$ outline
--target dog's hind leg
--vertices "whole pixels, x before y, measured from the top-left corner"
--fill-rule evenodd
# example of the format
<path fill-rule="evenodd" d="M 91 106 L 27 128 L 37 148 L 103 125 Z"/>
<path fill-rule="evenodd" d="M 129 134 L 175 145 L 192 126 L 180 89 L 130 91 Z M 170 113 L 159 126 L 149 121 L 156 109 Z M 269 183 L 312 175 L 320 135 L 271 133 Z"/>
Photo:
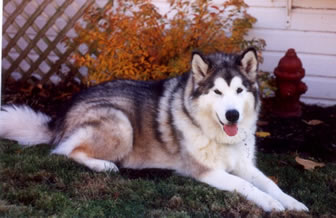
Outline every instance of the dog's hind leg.
<path fill-rule="evenodd" d="M 129 120 L 120 110 L 109 109 L 109 116 L 96 122 L 92 125 L 83 126 L 78 129 L 65 140 L 60 143 L 52 153 L 65 155 L 79 163 L 82 164 L 95 171 L 118 171 L 118 169 L 114 162 L 120 160 L 132 150 L 133 138 L 133 130 Z"/>
<path fill-rule="evenodd" d="M 82 164 L 95 171 L 99 172 L 108 171 L 112 171 L 116 172 L 118 171 L 118 167 L 111 161 L 103 160 L 95 158 L 94 157 L 94 156 L 90 150 L 89 146 L 88 146 L 84 144 L 79 145 L 81 146 L 75 148 L 70 154 L 69 157 L 76 161 L 77 162 Z"/>

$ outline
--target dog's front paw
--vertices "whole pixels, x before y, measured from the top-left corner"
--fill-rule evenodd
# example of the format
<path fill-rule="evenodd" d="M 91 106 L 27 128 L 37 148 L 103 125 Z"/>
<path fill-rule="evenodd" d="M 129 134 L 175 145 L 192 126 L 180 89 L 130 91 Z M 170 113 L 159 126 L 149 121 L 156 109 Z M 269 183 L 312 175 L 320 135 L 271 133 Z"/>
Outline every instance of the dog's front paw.
<path fill-rule="evenodd" d="M 308 212 L 309 210 L 307 206 L 306 206 L 302 203 L 296 200 L 296 202 L 291 205 L 287 207 L 286 208 L 290 210 L 304 211 Z"/>
<path fill-rule="evenodd" d="M 260 208 L 261 206 L 263 210 L 268 212 L 273 211 L 284 211 L 285 209 L 285 208 L 281 203 L 270 196 L 266 194 L 260 199 L 260 201 L 256 204 L 259 204 Z"/>
<path fill-rule="evenodd" d="M 262 208 L 266 211 L 284 211 L 285 209 L 283 205 L 279 202 L 275 200 L 271 199 L 273 200 L 265 200 L 267 201 L 265 206 Z"/>
<path fill-rule="evenodd" d="M 285 208 L 289 210 L 304 211 L 309 211 L 308 207 L 307 207 L 302 203 L 290 196 L 286 194 L 280 199 L 280 200 L 282 204 L 283 204 Z"/>

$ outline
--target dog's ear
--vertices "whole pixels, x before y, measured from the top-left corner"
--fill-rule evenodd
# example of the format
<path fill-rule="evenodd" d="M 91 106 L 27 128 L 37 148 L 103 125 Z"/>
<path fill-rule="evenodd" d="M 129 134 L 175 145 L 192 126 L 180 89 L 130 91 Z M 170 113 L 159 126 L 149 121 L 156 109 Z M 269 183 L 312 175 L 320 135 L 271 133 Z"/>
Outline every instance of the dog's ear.
<path fill-rule="evenodd" d="M 243 74 L 244 73 L 248 79 L 254 82 L 256 81 L 258 68 L 258 61 L 257 52 L 255 48 L 252 47 L 247 49 L 238 57 L 237 61 L 239 66 Z"/>
<path fill-rule="evenodd" d="M 209 68 L 209 63 L 203 55 L 199 52 L 198 51 L 194 51 L 192 54 L 192 59 L 191 64 L 192 72 L 196 82 L 198 82 L 202 80 L 207 74 L 210 67 Z"/>

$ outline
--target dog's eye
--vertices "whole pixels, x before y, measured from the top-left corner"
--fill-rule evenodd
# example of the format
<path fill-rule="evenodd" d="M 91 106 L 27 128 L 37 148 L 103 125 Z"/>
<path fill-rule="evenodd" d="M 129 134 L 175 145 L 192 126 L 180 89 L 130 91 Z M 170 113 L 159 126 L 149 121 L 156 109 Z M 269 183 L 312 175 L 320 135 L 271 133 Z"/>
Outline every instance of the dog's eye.
<path fill-rule="evenodd" d="M 236 92 L 237 92 L 238 95 L 240 93 L 244 90 L 242 88 L 237 88 Z"/>
<path fill-rule="evenodd" d="M 222 95 L 222 91 L 221 93 L 218 89 L 215 89 L 214 92 L 218 95 Z"/>

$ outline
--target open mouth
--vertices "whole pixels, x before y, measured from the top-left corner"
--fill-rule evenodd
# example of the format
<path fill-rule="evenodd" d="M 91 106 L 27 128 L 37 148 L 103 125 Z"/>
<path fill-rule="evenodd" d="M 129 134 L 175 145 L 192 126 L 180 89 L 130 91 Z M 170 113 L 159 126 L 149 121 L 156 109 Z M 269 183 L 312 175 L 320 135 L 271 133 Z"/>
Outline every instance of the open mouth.
<path fill-rule="evenodd" d="M 224 132 L 229 136 L 235 136 L 237 134 L 238 130 L 237 123 L 224 124 L 220 119 L 217 113 L 216 114 L 216 115 L 220 123 L 223 127 Z"/>

